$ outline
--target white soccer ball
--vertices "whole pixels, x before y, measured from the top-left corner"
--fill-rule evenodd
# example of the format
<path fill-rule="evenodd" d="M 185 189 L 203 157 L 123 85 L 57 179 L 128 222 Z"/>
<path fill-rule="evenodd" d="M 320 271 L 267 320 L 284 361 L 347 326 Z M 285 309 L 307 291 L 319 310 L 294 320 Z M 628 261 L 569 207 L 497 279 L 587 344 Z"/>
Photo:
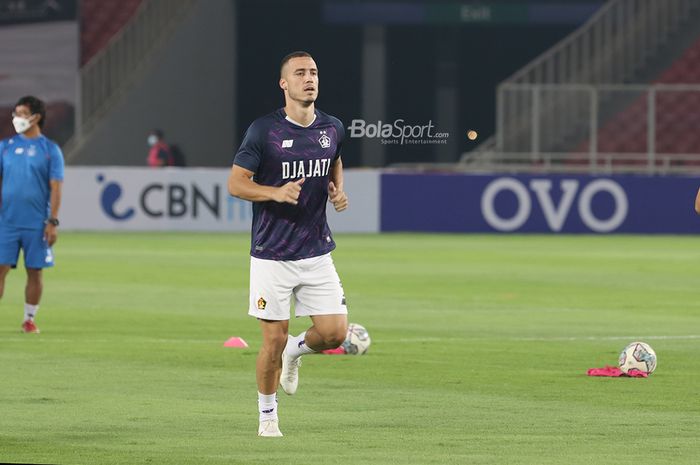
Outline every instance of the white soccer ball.
<path fill-rule="evenodd" d="M 622 372 L 626 374 L 631 370 L 635 369 L 649 374 L 653 373 L 657 365 L 657 357 L 655 351 L 647 344 L 643 342 L 632 342 L 625 347 L 620 354 L 619 359 L 619 366 Z"/>
<path fill-rule="evenodd" d="M 355 355 L 362 355 L 366 353 L 371 343 L 371 340 L 366 328 L 359 324 L 355 323 L 350 323 L 348 327 L 346 338 L 342 345 L 343 348 L 346 354 Z"/>

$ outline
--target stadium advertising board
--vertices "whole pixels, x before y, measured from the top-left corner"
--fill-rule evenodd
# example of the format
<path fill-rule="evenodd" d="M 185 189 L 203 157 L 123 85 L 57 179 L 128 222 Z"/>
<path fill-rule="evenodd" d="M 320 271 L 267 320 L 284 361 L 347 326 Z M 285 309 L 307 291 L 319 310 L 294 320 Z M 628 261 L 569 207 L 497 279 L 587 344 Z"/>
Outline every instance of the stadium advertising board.
<path fill-rule="evenodd" d="M 251 203 L 229 196 L 227 188 L 228 168 L 156 169 L 145 168 L 85 167 L 66 167 L 62 207 L 60 216 L 63 228 L 74 230 L 135 230 L 140 231 L 159 230 L 200 231 L 249 231 L 252 218 Z M 337 232 L 377 232 L 379 228 L 379 173 L 375 171 L 357 171 L 347 170 L 345 183 L 352 207 L 342 214 L 335 213 L 329 203 L 328 217 L 331 228 Z"/>
<path fill-rule="evenodd" d="M 427 175 L 388 173 L 382 175 L 381 189 L 382 231 L 560 233 L 700 233 L 700 218 L 694 211 L 693 204 L 700 182 L 700 178 L 678 177 L 617 176 L 609 177 L 562 175 L 498 175 L 431 174 Z"/>

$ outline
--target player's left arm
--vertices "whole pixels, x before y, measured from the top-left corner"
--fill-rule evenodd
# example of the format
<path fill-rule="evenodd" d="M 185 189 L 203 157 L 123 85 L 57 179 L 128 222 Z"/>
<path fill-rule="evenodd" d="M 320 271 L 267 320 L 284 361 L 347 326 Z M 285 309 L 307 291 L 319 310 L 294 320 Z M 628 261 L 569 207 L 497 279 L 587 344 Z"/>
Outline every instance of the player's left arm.
<path fill-rule="evenodd" d="M 699 215 L 700 213 L 700 188 L 699 190 L 695 200 L 695 210 Z"/>
<path fill-rule="evenodd" d="M 59 210 L 61 202 L 62 187 L 64 176 L 64 161 L 62 151 L 58 145 L 54 144 L 50 147 L 49 168 L 49 175 L 50 199 L 49 197 L 50 218 L 58 219 Z M 50 247 L 57 241 L 57 226 L 48 222 L 45 226 L 44 236 L 47 241 Z"/>
<path fill-rule="evenodd" d="M 338 156 L 331 166 L 329 185 L 328 190 L 329 200 L 333 205 L 336 211 L 340 212 L 348 208 L 348 197 L 344 190 L 343 168 L 341 156 Z"/>
<path fill-rule="evenodd" d="M 50 218 L 58 218 L 58 214 L 61 202 L 62 186 L 63 181 L 51 179 L 49 185 L 50 183 Z M 44 234 L 49 246 L 51 246 L 57 241 L 57 226 L 47 222 Z"/>

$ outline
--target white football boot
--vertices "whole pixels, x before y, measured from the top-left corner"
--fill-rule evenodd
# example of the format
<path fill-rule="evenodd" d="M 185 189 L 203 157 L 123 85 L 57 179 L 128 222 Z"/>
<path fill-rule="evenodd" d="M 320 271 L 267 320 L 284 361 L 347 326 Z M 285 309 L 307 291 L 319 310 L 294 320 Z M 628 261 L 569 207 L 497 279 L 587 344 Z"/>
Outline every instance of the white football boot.
<path fill-rule="evenodd" d="M 287 355 L 286 347 L 282 355 L 282 366 L 280 380 L 280 384 L 285 393 L 292 396 L 296 391 L 298 386 L 298 370 L 301 365 L 301 357 L 293 359 Z"/>
<path fill-rule="evenodd" d="M 278 424 L 278 420 L 274 419 L 275 420 L 264 420 L 259 422 L 258 436 L 265 437 L 282 437 L 283 435 L 279 428 Z"/>

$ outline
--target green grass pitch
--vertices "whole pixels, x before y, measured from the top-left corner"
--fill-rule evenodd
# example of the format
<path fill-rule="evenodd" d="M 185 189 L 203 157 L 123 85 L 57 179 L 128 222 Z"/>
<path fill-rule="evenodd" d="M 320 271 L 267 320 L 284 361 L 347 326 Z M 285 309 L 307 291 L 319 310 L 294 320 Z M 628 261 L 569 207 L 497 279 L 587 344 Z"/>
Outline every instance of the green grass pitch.
<path fill-rule="evenodd" d="M 0 309 L 0 462 L 64 464 L 453 464 L 697 464 L 700 456 L 700 272 L 700 239 L 696 237 L 408 235 L 339 235 L 334 259 L 345 288 L 352 321 L 366 325 L 374 341 L 367 356 L 305 356 L 298 393 L 290 398 L 280 391 L 279 406 L 283 439 L 258 438 L 254 364 L 260 338 L 257 322 L 246 315 L 248 287 L 247 234 L 84 234 L 63 232 L 56 248 L 57 268 L 46 272 L 44 298 L 37 320 L 42 335 L 20 335 L 24 273 L 21 267 L 9 275 Z M 620 349 L 636 338 L 650 343 L 657 351 L 660 366 L 649 379 L 590 378 L 585 369 L 615 363 Z M 226 349 L 222 343 L 234 334 L 249 341 L 250 349 Z M 291 321 L 294 334 L 306 328 L 308 319 Z"/>

